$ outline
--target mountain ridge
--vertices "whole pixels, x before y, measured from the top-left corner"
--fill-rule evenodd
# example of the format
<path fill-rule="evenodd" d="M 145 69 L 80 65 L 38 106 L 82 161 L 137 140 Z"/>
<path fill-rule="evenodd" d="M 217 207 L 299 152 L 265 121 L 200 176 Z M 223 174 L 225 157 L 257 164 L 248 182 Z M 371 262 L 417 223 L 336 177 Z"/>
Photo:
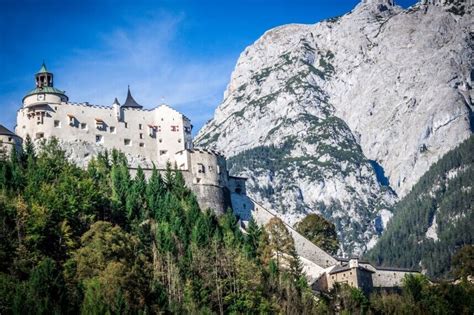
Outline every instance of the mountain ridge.
<path fill-rule="evenodd" d="M 391 215 L 391 208 L 397 198 L 405 195 L 430 165 L 472 133 L 472 35 L 469 31 L 472 6 L 461 5 L 455 1 L 419 3 L 405 10 L 389 1 L 362 1 L 348 14 L 312 25 L 291 24 L 272 29 L 243 51 L 233 72 L 222 102 L 216 110 L 214 118 L 201 129 L 195 140 L 196 144 L 219 150 L 230 158 L 231 171 L 237 175 L 249 177 L 250 194 L 267 207 L 275 209 L 288 222 L 293 223 L 307 213 L 318 212 L 334 222 L 343 241 L 343 253 L 362 253 L 374 244 Z M 264 164 L 269 161 L 280 161 L 276 169 L 269 171 Z M 459 14 L 448 11 L 461 6 L 463 10 Z M 389 184 L 379 181 L 382 172 Z"/>

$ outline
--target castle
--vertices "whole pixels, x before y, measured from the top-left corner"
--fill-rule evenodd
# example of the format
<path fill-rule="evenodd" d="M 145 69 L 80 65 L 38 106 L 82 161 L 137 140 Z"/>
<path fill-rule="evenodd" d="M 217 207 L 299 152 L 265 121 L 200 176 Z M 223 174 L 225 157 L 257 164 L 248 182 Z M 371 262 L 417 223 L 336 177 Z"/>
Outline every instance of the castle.
<path fill-rule="evenodd" d="M 157 169 L 164 170 L 168 163 L 182 171 L 187 184 L 197 196 L 198 201 L 203 209 L 211 208 L 222 214 L 230 205 L 229 187 L 243 186 L 243 179 L 228 176 L 225 158 L 217 152 L 201 149 L 194 149 L 192 141 L 192 125 L 190 119 L 167 105 L 161 105 L 152 109 L 146 109 L 133 98 L 129 89 L 124 103 L 120 104 L 117 99 L 109 106 L 101 106 L 84 103 L 71 103 L 65 92 L 55 87 L 53 73 L 49 72 L 44 63 L 35 77 L 36 87 L 24 96 L 22 108 L 18 109 L 17 118 L 16 134 L 24 139 L 28 136 L 35 140 L 46 139 L 55 137 L 63 143 L 81 143 L 94 144 L 103 149 L 117 149 L 130 156 L 136 156 L 153 163 Z"/>
<path fill-rule="evenodd" d="M 65 146 L 73 144 L 81 146 L 91 145 L 103 149 L 117 149 L 131 156 L 138 156 L 144 161 L 151 161 L 158 169 L 164 170 L 169 163 L 183 174 L 186 184 L 194 193 L 202 210 L 209 208 L 220 214 L 230 207 L 239 218 L 244 230 L 251 217 L 260 225 L 264 225 L 277 214 L 260 205 L 246 194 L 246 179 L 229 175 L 225 157 L 217 152 L 193 147 L 192 136 L 192 125 L 190 119 L 165 104 L 151 109 L 146 109 L 135 101 L 129 89 L 124 103 L 120 104 L 117 97 L 110 106 L 103 106 L 70 102 L 65 92 L 54 87 L 53 73 L 49 72 L 44 63 L 35 77 L 36 87 L 24 96 L 22 105 L 17 114 L 16 135 L 0 125 L 0 154 L 21 146 L 21 140 L 28 136 L 35 140 L 47 139 L 55 136 Z M 290 226 L 285 224 L 295 242 L 295 248 L 302 262 L 304 271 L 315 292 L 331 290 L 335 283 L 345 283 L 368 292 L 375 288 L 391 288 L 400 286 L 403 277 L 412 271 L 393 268 L 373 267 L 371 263 L 334 257 L 309 241 Z M 76 156 L 76 160 L 89 156 L 90 152 L 85 152 L 83 156 Z M 151 168 L 142 167 L 146 173 L 150 174 Z M 130 165 L 132 173 L 137 169 Z"/>

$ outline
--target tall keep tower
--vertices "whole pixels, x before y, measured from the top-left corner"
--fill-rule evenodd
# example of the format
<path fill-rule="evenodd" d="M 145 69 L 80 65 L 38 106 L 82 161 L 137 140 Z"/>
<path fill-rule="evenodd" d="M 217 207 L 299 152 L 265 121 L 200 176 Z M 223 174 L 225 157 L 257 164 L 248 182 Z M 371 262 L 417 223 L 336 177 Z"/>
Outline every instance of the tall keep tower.
<path fill-rule="evenodd" d="M 23 106 L 27 107 L 46 104 L 49 103 L 54 103 L 58 104 L 62 102 L 67 102 L 69 98 L 65 95 L 65 91 L 60 90 L 54 87 L 53 77 L 53 73 L 49 72 L 44 62 L 43 63 L 40 69 L 35 75 L 36 88 L 32 90 L 25 95 L 23 99 Z"/>

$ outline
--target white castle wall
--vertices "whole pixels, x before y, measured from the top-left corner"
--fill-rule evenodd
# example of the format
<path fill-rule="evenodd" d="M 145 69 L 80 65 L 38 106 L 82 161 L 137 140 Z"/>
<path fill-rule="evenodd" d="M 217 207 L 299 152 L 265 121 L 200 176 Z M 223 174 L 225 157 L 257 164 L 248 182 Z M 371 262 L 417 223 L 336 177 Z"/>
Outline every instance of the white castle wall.
<path fill-rule="evenodd" d="M 117 116 L 117 109 L 113 107 L 96 106 L 84 104 L 66 103 L 53 103 L 38 102 L 18 110 L 16 132 L 20 137 L 25 138 L 28 134 L 32 139 L 56 137 L 62 141 L 76 142 L 81 141 L 100 144 L 107 149 L 119 149 L 125 153 L 147 158 L 156 162 L 157 166 L 164 167 L 169 160 L 173 165 L 175 152 L 192 147 L 191 128 L 191 123 L 185 116 L 165 105 L 149 110 L 126 108 L 119 109 L 121 118 Z"/>

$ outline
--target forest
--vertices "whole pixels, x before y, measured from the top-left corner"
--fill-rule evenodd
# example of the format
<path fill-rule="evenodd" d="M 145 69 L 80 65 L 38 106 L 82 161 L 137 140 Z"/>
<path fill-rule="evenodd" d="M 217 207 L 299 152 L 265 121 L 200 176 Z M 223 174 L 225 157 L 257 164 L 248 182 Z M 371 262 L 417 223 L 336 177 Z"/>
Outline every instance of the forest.
<path fill-rule="evenodd" d="M 132 178 L 124 154 L 114 151 L 101 153 L 84 170 L 74 165 L 55 139 L 35 145 L 27 138 L 23 152 L 13 152 L 8 160 L 0 160 L 0 314 L 156 314 L 161 313 L 222 314 L 251 313 L 274 314 L 330 314 L 336 312 L 379 314 L 440 311 L 455 314 L 470 314 L 474 309 L 472 285 L 464 280 L 461 285 L 446 284 L 431 286 L 424 277 L 408 279 L 400 294 L 378 293 L 366 298 L 359 289 L 341 286 L 326 294 L 315 294 L 307 283 L 291 237 L 280 219 L 271 220 L 267 226 L 259 227 L 251 220 L 245 232 L 240 228 L 239 221 L 230 210 L 224 215 L 216 217 L 211 209 L 200 209 L 193 194 L 186 188 L 182 175 L 171 168 L 161 172 L 155 169 L 147 179 L 140 168 Z"/>
<path fill-rule="evenodd" d="M 474 192 L 472 188 L 474 184 L 474 136 L 471 136 L 457 147 L 446 154 L 427 171 L 409 193 L 395 205 L 394 216 L 388 224 L 387 228 L 376 245 L 368 254 L 368 258 L 378 264 L 397 266 L 415 269 L 421 268 L 426 269 L 429 276 L 435 279 L 451 279 L 456 278 L 452 265 L 452 257 L 466 245 L 472 245 L 474 240 L 474 230 L 472 226 L 474 219 Z M 430 227 L 437 233 L 433 237 L 426 233 Z"/>

